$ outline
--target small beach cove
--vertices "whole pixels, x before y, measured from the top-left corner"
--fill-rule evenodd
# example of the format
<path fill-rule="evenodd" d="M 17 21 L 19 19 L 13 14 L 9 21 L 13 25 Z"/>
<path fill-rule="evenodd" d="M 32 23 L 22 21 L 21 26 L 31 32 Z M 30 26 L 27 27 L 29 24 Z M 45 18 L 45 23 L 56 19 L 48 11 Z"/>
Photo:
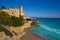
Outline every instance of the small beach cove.
<path fill-rule="evenodd" d="M 44 38 L 40 36 L 37 35 L 30 30 L 32 29 L 25 29 L 26 34 L 20 38 L 22 39 L 20 40 L 44 40 Z"/>

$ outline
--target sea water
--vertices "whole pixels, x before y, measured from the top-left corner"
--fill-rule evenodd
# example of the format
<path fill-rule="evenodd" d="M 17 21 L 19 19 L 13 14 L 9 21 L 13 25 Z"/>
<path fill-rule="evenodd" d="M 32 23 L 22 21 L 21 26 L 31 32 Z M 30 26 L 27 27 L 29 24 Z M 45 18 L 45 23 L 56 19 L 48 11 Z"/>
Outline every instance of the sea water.
<path fill-rule="evenodd" d="M 38 18 L 34 19 L 40 22 L 40 26 L 36 26 L 32 28 L 33 33 L 37 33 L 36 34 L 45 38 L 45 40 L 60 40 L 60 18 L 41 18 L 37 19 Z"/>

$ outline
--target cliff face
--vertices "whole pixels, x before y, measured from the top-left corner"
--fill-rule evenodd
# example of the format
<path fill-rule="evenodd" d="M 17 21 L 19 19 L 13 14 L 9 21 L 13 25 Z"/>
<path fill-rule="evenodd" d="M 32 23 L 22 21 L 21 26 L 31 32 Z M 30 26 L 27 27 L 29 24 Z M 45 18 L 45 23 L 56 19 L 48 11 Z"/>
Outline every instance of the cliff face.
<path fill-rule="evenodd" d="M 3 32 L 0 32 L 0 39 L 3 40 L 20 40 L 21 37 L 26 34 L 24 31 L 24 29 L 30 28 L 31 26 L 32 21 L 28 21 L 28 22 L 23 25 L 24 26 L 14 27 L 10 27 L 10 28 L 6 26 L 2 25 L 5 26 L 3 27 L 10 31 L 13 35 L 12 37 L 8 36 Z M 8 32 L 7 31 L 7 33 L 8 33 Z M 2 35 L 3 35 L 3 36 L 2 37 Z"/>
<path fill-rule="evenodd" d="M 24 29 L 32 27 L 31 25 L 32 21 L 29 21 L 22 26 L 16 27 L 12 27 L 12 30 L 18 34 L 22 33 L 24 30 Z"/>
<path fill-rule="evenodd" d="M 40 26 L 39 22 L 35 21 L 30 21 L 26 22 L 23 26 L 16 27 L 12 27 L 12 29 L 10 29 L 16 33 L 16 35 L 18 35 L 24 33 L 24 29 L 28 29 L 34 27 L 35 26 Z M 33 26 L 32 25 L 33 23 Z"/>
<path fill-rule="evenodd" d="M 25 23 L 23 26 L 19 26 L 19 27 L 11 27 L 9 28 L 9 27 L 3 25 L 6 29 L 9 30 L 13 35 L 12 37 L 6 35 L 6 36 L 4 32 L 2 32 L 0 34 L 1 34 L 0 37 L 1 40 L 20 40 L 21 37 L 26 34 L 25 32 L 24 29 L 26 30 L 27 29 L 34 27 L 32 26 L 32 22 L 34 25 L 38 25 L 38 23 L 36 23 L 35 22 L 33 23 L 33 21 L 29 21 Z M 5 36 L 1 36 L 1 35 L 5 35 Z M 34 23 L 35 23 L 35 24 Z M 8 33 L 8 32 L 7 33 Z"/>

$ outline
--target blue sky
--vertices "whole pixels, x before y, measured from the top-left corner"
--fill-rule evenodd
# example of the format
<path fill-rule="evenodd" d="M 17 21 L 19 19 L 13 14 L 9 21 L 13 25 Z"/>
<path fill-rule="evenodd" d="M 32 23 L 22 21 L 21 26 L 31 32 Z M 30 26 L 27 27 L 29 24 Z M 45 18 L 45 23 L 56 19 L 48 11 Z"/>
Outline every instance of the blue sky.
<path fill-rule="evenodd" d="M 14 7 L 15 8 L 19 8 L 20 5 L 22 5 L 24 10 L 25 15 L 30 16 L 39 17 L 43 17 L 56 18 L 60 18 L 60 0 L 0 0 L 0 7 L 3 6 L 5 6 L 7 8 Z"/>

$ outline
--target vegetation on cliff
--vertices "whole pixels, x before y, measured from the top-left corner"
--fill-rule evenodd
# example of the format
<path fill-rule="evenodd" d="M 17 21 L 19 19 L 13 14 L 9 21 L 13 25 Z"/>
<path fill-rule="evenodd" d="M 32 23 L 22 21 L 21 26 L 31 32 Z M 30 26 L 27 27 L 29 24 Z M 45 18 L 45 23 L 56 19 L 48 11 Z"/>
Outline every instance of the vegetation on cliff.
<path fill-rule="evenodd" d="M 14 27 L 20 26 L 24 24 L 24 20 L 22 16 L 21 16 L 18 18 L 14 16 L 9 16 L 11 15 L 6 14 L 6 12 L 1 11 L 0 14 L 0 24 L 10 26 L 16 26 Z"/>
<path fill-rule="evenodd" d="M 3 28 L 5 27 L 1 25 L 10 26 L 15 27 L 22 26 L 24 24 L 24 20 L 22 16 L 21 15 L 18 19 L 17 17 L 8 15 L 6 12 L 0 11 L 0 32 L 3 32 L 8 36 L 12 37 L 14 35 L 10 32 L 11 31 L 5 28 Z"/>

